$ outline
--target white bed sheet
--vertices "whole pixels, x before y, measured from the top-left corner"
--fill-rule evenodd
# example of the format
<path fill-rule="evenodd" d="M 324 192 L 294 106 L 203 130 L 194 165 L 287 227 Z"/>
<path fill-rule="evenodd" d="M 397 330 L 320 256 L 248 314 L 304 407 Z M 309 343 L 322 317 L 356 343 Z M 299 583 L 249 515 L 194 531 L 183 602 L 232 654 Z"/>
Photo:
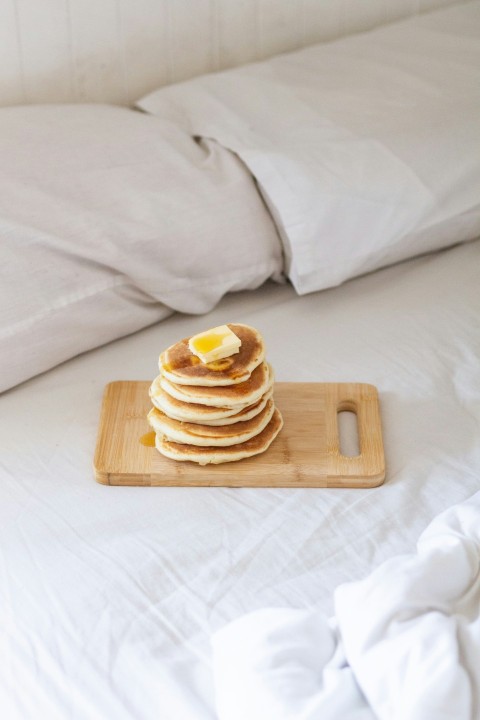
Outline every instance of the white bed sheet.
<path fill-rule="evenodd" d="M 335 289 L 298 298 L 290 286 L 269 284 L 259 290 L 226 297 L 207 317 L 174 316 L 155 326 L 77 358 L 0 396 L 0 653 L 3 669 L 0 679 L 0 708 L 9 720 L 39 717 L 103 720 L 214 719 L 210 634 L 240 615 L 264 606 L 311 607 L 331 615 L 333 590 L 342 582 L 364 577 L 381 562 L 401 552 L 413 552 L 417 538 L 436 514 L 473 494 L 480 486 L 480 241 L 474 241 L 361 277 Z M 258 327 L 266 339 L 268 354 L 279 381 L 361 381 L 375 384 L 380 391 L 387 465 L 386 484 L 372 490 L 310 489 L 116 488 L 95 484 L 91 467 L 103 386 L 113 379 L 153 379 L 158 352 L 180 337 L 227 321 L 242 321 Z"/>

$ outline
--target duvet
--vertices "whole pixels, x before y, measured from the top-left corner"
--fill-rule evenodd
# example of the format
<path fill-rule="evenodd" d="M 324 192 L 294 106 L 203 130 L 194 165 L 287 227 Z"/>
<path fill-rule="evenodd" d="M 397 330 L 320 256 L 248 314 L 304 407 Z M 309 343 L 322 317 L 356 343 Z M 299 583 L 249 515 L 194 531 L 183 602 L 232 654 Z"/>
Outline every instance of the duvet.
<path fill-rule="evenodd" d="M 338 586 L 334 596 L 335 615 L 328 619 L 317 611 L 274 608 L 257 611 L 238 620 L 217 633 L 213 639 L 214 659 L 219 717 L 223 719 L 269 719 L 296 718 L 304 720 L 367 719 L 430 720 L 435 717 L 468 720 L 479 716 L 480 701 L 480 491 L 466 502 L 452 507 L 435 519 L 421 535 L 415 554 L 397 556 L 384 563 L 363 580 Z"/>

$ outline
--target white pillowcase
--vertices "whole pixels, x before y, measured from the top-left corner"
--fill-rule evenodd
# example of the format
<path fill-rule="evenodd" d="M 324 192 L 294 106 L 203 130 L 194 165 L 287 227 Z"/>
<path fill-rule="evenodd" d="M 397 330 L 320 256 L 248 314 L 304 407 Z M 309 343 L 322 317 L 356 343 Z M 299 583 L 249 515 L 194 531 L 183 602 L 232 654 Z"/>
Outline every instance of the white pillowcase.
<path fill-rule="evenodd" d="M 351 277 L 412 256 L 480 236 L 480 3 L 476 1 L 429 13 L 373 31 L 217 74 L 206 76 L 154 92 L 137 103 L 140 108 L 178 123 L 193 135 L 213 138 L 239 154 L 257 179 L 284 241 L 290 278 L 299 294 L 334 286 Z"/>
<path fill-rule="evenodd" d="M 206 313 L 226 292 L 257 287 L 269 277 L 279 278 L 282 270 L 282 251 L 275 227 L 248 170 L 238 158 L 214 142 L 195 143 L 188 135 L 161 120 L 136 111 L 100 105 L 14 107 L 0 110 L 0 392 L 75 355 L 156 322 L 175 310 L 190 313 Z"/>

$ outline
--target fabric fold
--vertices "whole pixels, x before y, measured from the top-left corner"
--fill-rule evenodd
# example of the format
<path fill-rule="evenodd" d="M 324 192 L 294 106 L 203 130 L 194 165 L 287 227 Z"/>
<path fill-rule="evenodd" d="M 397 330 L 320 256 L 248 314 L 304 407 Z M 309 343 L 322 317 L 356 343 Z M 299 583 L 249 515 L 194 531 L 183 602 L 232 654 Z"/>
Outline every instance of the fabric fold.
<path fill-rule="evenodd" d="M 385 562 L 363 580 L 340 585 L 335 592 L 335 615 L 329 619 L 317 611 L 276 608 L 259 610 L 239 619 L 217 633 L 212 639 L 217 704 L 220 720 L 238 720 L 242 718 L 324 720 L 328 718 L 396 720 L 468 720 L 478 717 L 480 700 L 480 491 L 466 502 L 451 508 L 436 518 L 419 538 L 416 554 L 400 555 Z"/>

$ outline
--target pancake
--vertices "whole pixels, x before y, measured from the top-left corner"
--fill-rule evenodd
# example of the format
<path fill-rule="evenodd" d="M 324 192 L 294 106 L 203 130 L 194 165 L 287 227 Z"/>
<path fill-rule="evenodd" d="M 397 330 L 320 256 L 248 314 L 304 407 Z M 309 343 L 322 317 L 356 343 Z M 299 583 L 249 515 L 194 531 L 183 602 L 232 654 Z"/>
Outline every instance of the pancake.
<path fill-rule="evenodd" d="M 179 421 L 213 425 L 221 425 L 234 423 L 252 418 L 263 410 L 267 401 L 272 395 L 272 389 L 268 390 L 257 402 L 244 406 L 231 408 L 208 406 L 183 402 L 167 394 L 160 386 L 161 376 L 158 376 L 151 385 L 149 393 L 153 405 L 168 416 Z"/>
<path fill-rule="evenodd" d="M 160 373 L 151 384 L 149 391 L 153 406 L 148 415 L 148 421 L 154 430 L 156 449 L 166 457 L 180 461 L 190 461 L 202 465 L 232 462 L 260 454 L 268 448 L 283 426 L 283 420 L 273 401 L 274 372 L 271 366 L 264 360 L 265 350 L 261 335 L 252 327 L 241 324 L 229 324 L 228 328 L 220 326 L 183 340 L 171 346 L 160 355 L 159 362 Z M 241 341 L 240 347 L 237 339 L 231 336 L 232 331 Z"/>
<path fill-rule="evenodd" d="M 245 408 L 237 413 L 225 419 L 213 420 L 209 420 L 204 422 L 205 425 L 220 426 L 249 420 L 254 417 L 262 411 L 266 405 L 268 400 L 270 400 L 273 396 L 273 391 L 271 387 L 256 403 L 249 405 Z"/>
<path fill-rule="evenodd" d="M 217 447 L 211 446 L 201 447 L 169 441 L 157 435 L 156 440 L 156 447 L 159 452 L 168 458 L 179 461 L 192 461 L 202 465 L 223 463 L 236 461 L 262 453 L 267 449 L 283 427 L 283 420 L 279 411 L 275 408 L 272 418 L 268 424 L 261 433 L 244 442 L 226 447 Z"/>
<path fill-rule="evenodd" d="M 169 441 L 177 443 L 184 443 L 199 446 L 209 446 L 222 447 L 234 445 L 245 442 L 262 432 L 271 420 L 274 410 L 273 400 L 269 400 L 262 412 L 249 420 L 224 426 L 211 426 L 192 423 L 184 423 L 170 418 L 154 407 L 149 413 L 147 419 L 157 435 L 162 436 Z"/>
<path fill-rule="evenodd" d="M 233 385 L 216 387 L 183 385 L 170 382 L 167 378 L 161 377 L 159 382 L 162 389 L 172 397 L 183 402 L 225 408 L 235 408 L 239 410 L 258 401 L 267 390 L 272 386 L 274 377 L 272 367 L 263 361 L 253 372 L 248 380 L 238 384 Z"/>
<path fill-rule="evenodd" d="M 186 338 L 171 346 L 160 355 L 159 364 L 160 373 L 172 383 L 184 385 L 194 385 L 211 387 L 226 386 L 242 383 L 249 379 L 253 370 L 263 362 L 265 355 L 265 349 L 262 337 L 254 328 L 246 325 L 229 323 L 228 327 L 241 339 L 241 346 L 239 352 L 226 358 L 208 363 L 202 363 L 200 359 L 190 351 L 188 343 L 190 338 Z"/>

